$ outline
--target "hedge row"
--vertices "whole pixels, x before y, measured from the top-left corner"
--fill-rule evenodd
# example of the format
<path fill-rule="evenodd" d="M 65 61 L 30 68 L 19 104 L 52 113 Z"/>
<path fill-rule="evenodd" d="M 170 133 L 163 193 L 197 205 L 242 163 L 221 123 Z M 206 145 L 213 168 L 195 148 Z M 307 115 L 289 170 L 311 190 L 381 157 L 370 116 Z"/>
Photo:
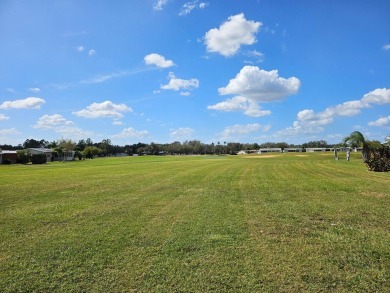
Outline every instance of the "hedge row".
<path fill-rule="evenodd" d="M 44 154 L 35 154 L 31 155 L 31 154 L 25 151 L 19 151 L 17 152 L 18 158 L 18 163 L 24 164 L 28 164 L 30 162 L 33 164 L 46 164 L 46 155 Z"/>
<path fill-rule="evenodd" d="M 390 147 L 386 146 L 385 148 L 385 146 L 381 148 L 369 149 L 365 157 L 365 162 L 367 166 L 370 171 L 381 172 L 389 172 L 390 170 Z"/>

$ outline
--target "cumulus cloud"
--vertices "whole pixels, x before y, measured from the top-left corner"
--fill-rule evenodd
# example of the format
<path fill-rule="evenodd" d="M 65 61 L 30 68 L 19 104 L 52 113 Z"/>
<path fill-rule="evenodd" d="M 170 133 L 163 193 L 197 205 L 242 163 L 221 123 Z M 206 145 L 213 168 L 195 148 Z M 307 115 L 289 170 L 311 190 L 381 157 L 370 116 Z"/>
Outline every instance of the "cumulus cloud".
<path fill-rule="evenodd" d="M 244 97 L 240 96 L 236 96 L 232 98 L 216 104 L 206 107 L 209 109 L 229 112 L 230 111 L 243 111 L 245 115 L 252 117 L 258 117 L 270 115 L 272 113 L 268 110 L 261 110 L 260 106 L 257 103 L 250 100 Z"/>
<path fill-rule="evenodd" d="M 111 136 L 114 138 L 141 138 L 145 137 L 149 135 L 149 132 L 146 130 L 138 131 L 131 127 L 123 129 L 119 134 L 118 134 Z"/>
<path fill-rule="evenodd" d="M 237 124 L 232 126 L 229 126 L 225 127 L 223 131 L 220 135 L 222 139 L 237 139 L 241 137 L 251 133 L 262 132 L 266 132 L 270 130 L 271 126 L 269 125 L 263 125 L 256 123 L 252 123 L 254 124 L 241 125 Z"/>
<path fill-rule="evenodd" d="M 101 103 L 93 103 L 85 108 L 79 111 L 73 112 L 71 113 L 73 114 L 80 117 L 89 118 L 102 118 L 109 117 L 117 119 L 122 118 L 126 112 L 132 112 L 133 110 L 129 107 L 124 104 L 115 104 L 110 101 L 105 101 Z"/>
<path fill-rule="evenodd" d="M 83 46 L 78 46 L 77 49 L 78 52 L 83 52 L 85 49 L 85 47 Z"/>
<path fill-rule="evenodd" d="M 191 138 L 194 132 L 194 130 L 190 128 L 181 127 L 181 128 L 176 129 L 172 129 L 169 134 L 171 138 L 178 139 L 187 139 Z"/>
<path fill-rule="evenodd" d="M 4 110 L 15 109 L 40 109 L 41 105 L 45 103 L 45 100 L 42 99 L 37 97 L 28 97 L 28 98 L 20 100 L 11 101 L 7 101 L 3 102 L 0 106 L 0 109 L 6 109 Z"/>
<path fill-rule="evenodd" d="M 58 114 L 54 114 L 52 115 L 44 115 L 38 119 L 37 123 L 32 127 L 35 128 L 49 130 L 51 130 L 59 134 L 64 137 L 71 137 L 75 139 L 80 139 L 88 136 L 89 137 L 93 135 L 93 132 L 83 130 L 75 126 L 73 122 L 65 119 L 62 115 Z"/>
<path fill-rule="evenodd" d="M 381 127 L 390 125 L 390 116 L 386 116 L 388 117 L 382 117 L 378 119 L 375 121 L 369 122 L 368 125 L 371 126 L 376 126 Z"/>
<path fill-rule="evenodd" d="M 44 115 L 38 119 L 37 123 L 33 127 L 35 128 L 52 129 L 59 126 L 67 126 L 75 124 L 71 121 L 65 119 L 62 115 L 58 114 L 54 114 L 52 115 Z"/>
<path fill-rule="evenodd" d="M 153 7 L 154 10 L 163 10 L 163 7 L 170 1 L 168 0 L 157 0 L 157 1 Z"/>
<path fill-rule="evenodd" d="M 218 90 L 220 95 L 237 95 L 237 96 L 214 105 L 207 107 L 211 109 L 223 111 L 243 111 L 245 115 L 255 117 L 265 116 L 271 114 L 271 112 L 267 110 L 262 110 L 258 104 L 260 102 L 270 102 L 280 100 L 289 95 L 292 95 L 297 93 L 300 87 L 300 80 L 294 76 L 287 79 L 279 77 L 277 70 L 268 71 L 262 70 L 256 66 L 244 66 L 235 78 L 231 79 L 226 87 L 222 87 Z"/>
<path fill-rule="evenodd" d="M 172 60 L 166 60 L 164 56 L 154 53 L 147 55 L 144 58 L 145 63 L 148 65 L 154 65 L 160 68 L 166 68 L 171 67 L 175 65 Z"/>
<path fill-rule="evenodd" d="M 244 66 L 235 78 L 231 79 L 226 87 L 219 88 L 218 92 L 222 95 L 234 94 L 243 96 L 254 101 L 261 102 L 270 102 L 279 100 L 289 95 L 296 94 L 300 87 L 300 80 L 294 76 L 287 79 L 278 76 L 278 70 L 265 71 L 256 66 Z"/>
<path fill-rule="evenodd" d="M 242 12 L 241 14 L 230 16 L 227 21 L 222 24 L 219 28 L 215 28 L 211 29 L 205 34 L 204 40 L 208 51 L 218 53 L 226 57 L 232 56 L 236 54 L 239 50 L 242 45 L 253 45 L 256 41 L 255 35 L 258 31 L 262 24 L 261 22 L 250 21 L 246 20 L 244 15 Z"/>
<path fill-rule="evenodd" d="M 4 121 L 9 119 L 9 117 L 3 114 L 0 114 L 0 121 Z"/>
<path fill-rule="evenodd" d="M 208 6 L 208 3 L 204 2 L 199 3 L 199 0 L 195 0 L 195 1 L 188 2 L 183 5 L 179 13 L 180 16 L 182 16 L 186 15 L 190 13 L 195 9 L 203 9 Z"/>
<path fill-rule="evenodd" d="M 88 55 L 90 56 L 94 56 L 96 53 L 97 52 L 93 49 L 92 49 L 88 51 Z"/>
<path fill-rule="evenodd" d="M 294 121 L 293 125 L 280 132 L 280 134 L 293 135 L 304 133 L 318 133 L 323 131 L 325 126 L 333 123 L 335 118 L 339 116 L 343 117 L 347 116 L 348 117 L 354 116 L 360 113 L 362 109 L 369 108 L 377 105 L 390 104 L 390 89 L 383 88 L 381 89 L 376 89 L 366 94 L 359 100 L 353 100 L 329 107 L 322 111 L 317 113 L 310 109 L 306 109 L 298 112 L 296 121 Z M 370 126 L 384 126 L 387 122 L 388 116 L 369 123 Z"/>
<path fill-rule="evenodd" d="M 385 88 L 381 88 L 379 89 L 375 89 L 375 90 L 368 93 L 363 96 L 362 101 L 366 103 L 373 104 L 381 105 L 390 103 L 390 89 Z"/>
<path fill-rule="evenodd" d="M 199 87 L 199 80 L 194 78 L 187 80 L 176 78 L 174 74 L 170 72 L 168 77 L 170 78 L 169 83 L 165 85 L 161 85 L 160 89 L 178 91 L 184 89 L 188 91 Z"/>

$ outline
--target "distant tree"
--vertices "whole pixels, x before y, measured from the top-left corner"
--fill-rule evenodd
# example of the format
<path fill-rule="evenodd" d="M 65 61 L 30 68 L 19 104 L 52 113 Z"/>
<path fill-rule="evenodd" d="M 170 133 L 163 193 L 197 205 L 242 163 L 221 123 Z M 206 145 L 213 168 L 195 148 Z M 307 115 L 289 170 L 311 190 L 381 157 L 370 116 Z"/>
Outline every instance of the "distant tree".
<path fill-rule="evenodd" d="M 61 139 L 56 143 L 58 144 L 57 151 L 58 155 L 62 155 L 65 162 L 65 157 L 68 156 L 69 153 L 75 150 L 77 144 L 72 140 L 70 139 Z"/>
<path fill-rule="evenodd" d="M 361 147 L 363 148 L 362 153 L 363 159 L 365 162 L 368 158 L 368 155 L 369 147 L 362 133 L 358 131 L 354 131 L 348 136 L 343 139 L 342 143 L 345 145 L 352 147 Z"/>
<path fill-rule="evenodd" d="M 56 141 L 53 141 L 51 142 L 45 147 L 53 149 L 57 147 L 58 147 L 58 145 Z"/>
<path fill-rule="evenodd" d="M 76 146 L 76 150 L 80 151 L 84 150 L 84 149 L 87 145 L 86 141 L 84 139 L 80 139 L 82 140 L 79 140 Z"/>
<path fill-rule="evenodd" d="M 326 141 L 324 140 L 320 140 L 318 141 L 312 141 L 305 143 L 302 144 L 302 147 L 305 148 L 323 148 L 328 147 L 328 145 Z"/>
<path fill-rule="evenodd" d="M 112 147 L 111 140 L 109 139 L 104 139 L 99 143 L 98 147 L 101 149 L 101 153 L 105 156 L 109 154 L 111 150 L 111 145 Z"/>
<path fill-rule="evenodd" d="M 46 147 L 49 143 L 49 142 L 43 139 L 40 140 L 40 141 L 33 139 L 27 139 L 23 144 L 23 148 L 27 149 L 28 148 L 42 148 Z"/>
<path fill-rule="evenodd" d="M 93 141 L 89 138 L 87 138 L 86 141 L 85 140 L 87 146 L 92 146 L 93 145 Z"/>
<path fill-rule="evenodd" d="M 367 140 L 366 142 L 367 146 L 371 149 L 378 149 L 382 148 L 382 143 L 380 141 L 376 140 Z"/>
<path fill-rule="evenodd" d="M 82 153 L 87 159 L 92 159 L 96 156 L 98 156 L 101 151 L 100 149 L 95 146 L 86 146 Z"/>

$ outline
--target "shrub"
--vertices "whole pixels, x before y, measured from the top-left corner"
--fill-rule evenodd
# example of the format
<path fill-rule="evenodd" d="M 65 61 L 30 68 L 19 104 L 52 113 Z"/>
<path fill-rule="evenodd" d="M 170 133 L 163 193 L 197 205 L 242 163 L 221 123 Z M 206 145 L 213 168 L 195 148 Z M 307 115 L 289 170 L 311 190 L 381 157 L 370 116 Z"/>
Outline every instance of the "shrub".
<path fill-rule="evenodd" d="M 365 160 L 365 162 L 367 166 L 370 171 L 381 172 L 386 172 L 390 171 L 390 147 L 386 147 L 384 146 L 380 148 L 369 148 Z"/>
<path fill-rule="evenodd" d="M 31 160 L 32 164 L 46 164 L 47 160 L 46 162 L 46 155 L 44 154 L 34 154 L 31 156 Z"/>
<path fill-rule="evenodd" d="M 7 165 L 11 164 L 11 160 L 7 159 L 6 159 L 2 161 L 2 164 L 6 164 Z"/>
<path fill-rule="evenodd" d="M 24 150 L 18 150 L 17 153 L 17 162 L 23 164 L 28 164 L 30 162 L 31 156 L 29 152 Z"/>

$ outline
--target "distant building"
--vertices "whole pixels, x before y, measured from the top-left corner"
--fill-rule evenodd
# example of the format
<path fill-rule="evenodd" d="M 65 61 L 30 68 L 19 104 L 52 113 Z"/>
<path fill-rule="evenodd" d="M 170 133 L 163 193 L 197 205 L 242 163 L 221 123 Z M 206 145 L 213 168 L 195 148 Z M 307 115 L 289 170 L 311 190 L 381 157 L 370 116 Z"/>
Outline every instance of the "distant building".
<path fill-rule="evenodd" d="M 29 148 L 27 149 L 32 155 L 37 154 L 45 154 L 46 156 L 46 161 L 49 162 L 54 161 L 56 153 L 51 149 L 43 148 Z"/>
<path fill-rule="evenodd" d="M 304 150 L 301 148 L 284 148 L 283 152 L 285 153 L 292 152 L 301 152 Z"/>
<path fill-rule="evenodd" d="M 5 150 L 1 150 L 0 148 L 0 164 L 3 164 L 4 162 L 8 162 L 12 164 L 15 164 L 17 161 L 17 151 Z"/>

